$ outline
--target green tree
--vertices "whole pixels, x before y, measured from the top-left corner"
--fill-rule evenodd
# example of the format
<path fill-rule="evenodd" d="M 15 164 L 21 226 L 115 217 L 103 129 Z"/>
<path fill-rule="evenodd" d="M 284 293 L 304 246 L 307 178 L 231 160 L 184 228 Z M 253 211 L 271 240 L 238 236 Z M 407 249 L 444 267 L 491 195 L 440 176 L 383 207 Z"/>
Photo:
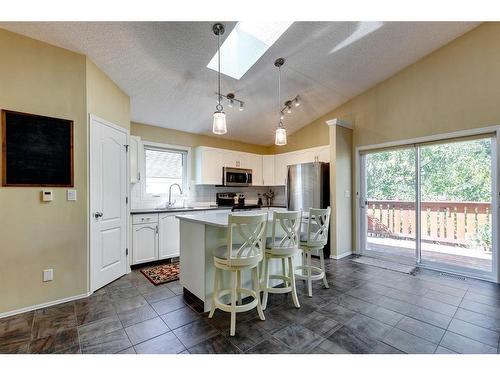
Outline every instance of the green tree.
<path fill-rule="evenodd" d="M 491 139 L 486 139 L 428 145 L 420 147 L 421 195 L 423 201 L 480 201 L 487 202 L 491 200 Z M 415 201 L 415 168 L 416 148 L 403 149 L 379 152 L 366 155 L 367 195 L 368 200 L 392 200 Z"/>

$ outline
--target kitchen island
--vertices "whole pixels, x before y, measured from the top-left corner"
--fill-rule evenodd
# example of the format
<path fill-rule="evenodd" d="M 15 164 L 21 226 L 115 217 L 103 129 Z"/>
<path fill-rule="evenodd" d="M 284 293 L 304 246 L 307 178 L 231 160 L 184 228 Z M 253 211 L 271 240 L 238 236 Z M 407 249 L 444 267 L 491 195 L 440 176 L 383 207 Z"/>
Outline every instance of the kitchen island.
<path fill-rule="evenodd" d="M 229 212 L 205 212 L 178 216 L 180 223 L 180 283 L 185 289 L 201 301 L 205 312 L 210 310 L 212 297 L 214 270 L 213 254 L 214 250 L 221 246 L 226 245 Z M 254 210 L 240 213 L 237 215 L 249 215 L 261 213 L 268 213 L 267 235 L 271 236 L 272 226 L 272 219 L 274 210 Z M 242 272 L 242 287 L 251 288 L 250 272 Z M 271 262 L 270 273 L 281 273 L 281 262 Z M 223 285 L 229 285 L 229 273 L 224 273 L 222 280 Z M 295 265 L 301 264 L 301 257 L 297 255 L 295 261 Z"/>

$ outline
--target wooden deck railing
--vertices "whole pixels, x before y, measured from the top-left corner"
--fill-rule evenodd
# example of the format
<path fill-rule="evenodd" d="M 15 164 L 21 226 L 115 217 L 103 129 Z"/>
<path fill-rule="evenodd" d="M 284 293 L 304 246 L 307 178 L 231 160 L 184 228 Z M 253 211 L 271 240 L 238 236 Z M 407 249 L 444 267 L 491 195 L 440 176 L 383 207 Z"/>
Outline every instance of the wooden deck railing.
<path fill-rule="evenodd" d="M 445 201 L 443 202 L 421 202 L 421 236 L 423 241 L 446 244 L 457 246 L 470 246 L 472 242 L 479 243 L 486 250 L 492 245 L 483 239 L 489 234 L 491 219 L 491 202 L 457 202 Z M 415 239 L 415 202 L 382 200 L 368 200 L 368 235 L 374 237 L 384 237 L 404 239 Z"/>

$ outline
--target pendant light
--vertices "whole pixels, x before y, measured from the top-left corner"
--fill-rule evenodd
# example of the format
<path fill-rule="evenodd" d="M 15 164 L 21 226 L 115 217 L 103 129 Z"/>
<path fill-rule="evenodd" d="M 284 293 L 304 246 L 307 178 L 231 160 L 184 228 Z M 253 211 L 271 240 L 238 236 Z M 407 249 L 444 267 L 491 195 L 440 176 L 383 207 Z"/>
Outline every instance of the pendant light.
<path fill-rule="evenodd" d="M 226 115 L 223 111 L 223 107 L 221 104 L 221 85 L 220 52 L 220 39 L 224 32 L 224 25 L 220 23 L 214 24 L 212 29 L 214 33 L 217 37 L 217 45 L 218 67 L 218 103 L 216 107 L 216 110 L 213 115 L 213 133 L 218 135 L 227 134 L 226 119 Z"/>
<path fill-rule="evenodd" d="M 279 120 L 279 124 L 276 129 L 275 136 L 275 145 L 282 146 L 287 144 L 287 138 L 286 129 L 285 129 L 282 121 L 283 117 L 283 114 L 281 110 L 281 67 L 284 63 L 286 59 L 278 58 L 274 64 L 278 69 L 279 73 L 278 82 L 278 100 Z"/>

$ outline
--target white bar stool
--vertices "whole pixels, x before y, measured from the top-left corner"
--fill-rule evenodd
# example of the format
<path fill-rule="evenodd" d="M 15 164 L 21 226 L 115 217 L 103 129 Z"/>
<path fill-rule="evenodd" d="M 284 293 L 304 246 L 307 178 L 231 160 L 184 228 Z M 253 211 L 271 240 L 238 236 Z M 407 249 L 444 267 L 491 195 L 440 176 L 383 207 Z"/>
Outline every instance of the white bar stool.
<path fill-rule="evenodd" d="M 217 248 L 214 252 L 214 263 L 215 267 L 214 280 L 214 287 L 211 310 L 209 314 L 209 318 L 213 317 L 216 308 L 231 313 L 230 332 L 231 337 L 235 335 L 236 313 L 248 311 L 256 307 L 261 320 L 265 320 L 260 299 L 260 284 L 258 272 L 258 266 L 263 257 L 265 242 L 268 213 L 254 215 L 236 215 L 230 214 L 228 219 L 227 240 L 227 245 Z M 252 274 L 253 289 L 241 288 L 241 271 L 246 269 L 251 270 Z M 222 270 L 231 271 L 231 289 L 220 290 Z M 241 294 L 245 294 L 254 298 L 251 302 L 241 305 Z M 223 303 L 220 299 L 227 294 L 231 296 L 231 304 Z M 240 304 L 237 305 L 237 298 Z"/>
<path fill-rule="evenodd" d="M 330 219 L 331 207 L 324 209 L 315 209 L 311 208 L 309 211 L 309 216 L 307 228 L 307 232 L 301 234 L 299 247 L 303 253 L 303 264 L 295 269 L 300 272 L 295 274 L 296 279 L 306 280 L 308 284 L 308 296 L 312 298 L 312 281 L 323 279 L 325 288 L 330 288 L 326 278 L 324 257 L 323 250 L 328 241 L 329 223 Z M 311 256 L 313 251 L 318 251 L 320 258 L 320 267 L 311 265 Z"/>
<path fill-rule="evenodd" d="M 266 309 L 269 293 L 291 293 L 295 307 L 299 308 L 300 306 L 297 295 L 295 281 L 295 277 L 294 256 L 298 253 L 299 235 L 302 214 L 301 211 L 290 211 L 286 212 L 273 212 L 272 236 L 266 240 L 266 246 L 265 257 L 263 261 L 263 299 L 262 303 L 263 309 Z M 282 274 L 269 275 L 269 264 L 272 259 L 281 259 L 282 263 Z M 284 287 L 270 287 L 269 284 L 270 279 L 278 279 L 284 281 Z M 286 269 L 286 264 L 288 261 L 288 275 Z M 277 234 L 280 232 L 284 234 Z"/>

